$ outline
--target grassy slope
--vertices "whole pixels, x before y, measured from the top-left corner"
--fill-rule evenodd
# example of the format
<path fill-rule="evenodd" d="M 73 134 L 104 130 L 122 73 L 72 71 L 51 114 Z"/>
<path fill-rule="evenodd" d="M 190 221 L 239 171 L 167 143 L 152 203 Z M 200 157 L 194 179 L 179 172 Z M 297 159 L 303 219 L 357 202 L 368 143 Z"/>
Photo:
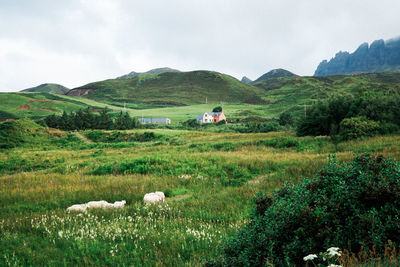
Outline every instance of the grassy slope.
<path fill-rule="evenodd" d="M 365 74 L 346 76 L 342 75 L 323 77 L 306 77 L 284 78 L 280 78 L 263 81 L 254 85 L 266 90 L 264 99 L 268 102 L 270 111 L 274 113 L 288 109 L 299 109 L 305 104 L 309 105 L 319 100 L 331 97 L 335 95 L 361 95 L 368 92 L 378 92 L 387 93 L 400 92 L 400 73 L 379 73 L 375 74 Z"/>
<path fill-rule="evenodd" d="M 68 88 L 58 84 L 46 83 L 38 86 L 22 90 L 21 92 L 38 92 L 47 93 L 58 94 L 63 95 L 69 91 L 69 89 Z"/>
<path fill-rule="evenodd" d="M 117 102 L 148 103 L 158 105 L 188 105 L 205 103 L 207 97 L 209 103 L 218 103 L 222 102 L 229 103 L 251 103 L 255 104 L 263 102 L 260 97 L 263 91 L 256 87 L 247 85 L 230 76 L 215 72 L 207 71 L 192 71 L 194 72 L 166 73 L 162 73 L 158 75 L 147 74 L 136 77 L 125 79 L 113 79 L 89 84 L 72 90 L 69 95 L 75 94 L 78 90 L 92 90 L 86 97 L 105 102 Z"/>
<path fill-rule="evenodd" d="M 400 159 L 400 148 L 397 136 L 376 137 L 342 143 L 335 146 L 327 138 L 315 137 L 295 138 L 292 133 L 249 134 L 215 133 L 189 131 L 153 130 L 157 134 L 165 137 L 161 143 L 157 141 L 139 144 L 134 143 L 123 146 L 108 147 L 103 144 L 86 144 L 81 140 L 75 140 L 66 147 L 58 148 L 46 146 L 33 148 L 19 148 L 0 153 L 0 255 L 12 265 L 108 265 L 167 266 L 198 265 L 203 257 L 214 257 L 222 239 L 233 234 L 246 220 L 251 199 L 257 191 L 271 192 L 286 181 L 296 182 L 302 177 L 311 177 L 316 170 L 325 164 L 328 154 L 337 153 L 339 159 L 349 161 L 355 152 L 370 152 Z M 90 175 L 93 170 L 113 164 L 124 167 L 123 163 L 146 157 L 161 160 L 157 166 L 165 169 L 164 173 L 150 171 L 146 174 L 128 173 L 105 173 L 101 175 Z M 90 211 L 85 215 L 68 214 L 65 210 L 69 205 L 103 199 L 111 202 L 123 199 L 127 200 L 127 208 L 115 211 Z M 219 168 L 211 169 L 214 164 L 227 164 L 237 172 L 249 171 L 251 182 L 238 186 L 224 185 Z M 180 200 L 167 199 L 167 206 L 150 208 L 143 205 L 142 200 L 144 194 L 156 190 L 189 196 Z M 264 145 L 266 141 L 278 138 L 291 138 L 299 142 L 300 146 L 290 148 L 275 148 Z M 189 174 L 185 178 L 167 174 L 167 170 Z M 173 168 L 164 160 L 180 163 L 180 168 Z M 198 166 L 205 166 L 209 170 L 208 175 Z M 180 144 L 171 141 L 178 139 Z"/>
<path fill-rule="evenodd" d="M 96 108 L 102 108 L 107 107 L 112 110 L 119 111 L 124 109 L 121 107 L 115 106 L 108 104 L 97 102 L 93 100 L 80 97 L 71 97 L 59 95 L 55 95 L 46 93 L 0 93 L 0 121 L 10 118 L 21 118 L 26 117 L 33 118 L 37 118 L 55 113 L 60 114 L 64 111 L 69 112 L 87 108 L 88 106 Z"/>

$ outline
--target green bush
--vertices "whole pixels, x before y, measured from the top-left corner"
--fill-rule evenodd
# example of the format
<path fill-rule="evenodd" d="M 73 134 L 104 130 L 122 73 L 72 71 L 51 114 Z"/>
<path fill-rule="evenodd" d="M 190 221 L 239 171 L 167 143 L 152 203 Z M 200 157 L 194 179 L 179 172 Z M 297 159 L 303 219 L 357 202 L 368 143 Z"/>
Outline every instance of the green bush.
<path fill-rule="evenodd" d="M 133 133 L 117 131 L 105 132 L 101 130 L 88 130 L 90 131 L 85 131 L 84 135 L 89 139 L 94 142 L 112 143 L 131 142 L 146 142 L 161 139 L 162 135 L 157 135 L 153 132 L 144 132 L 143 134 L 137 133 Z"/>
<path fill-rule="evenodd" d="M 384 122 L 380 124 L 379 131 L 380 134 L 389 134 L 394 133 L 398 131 L 399 131 L 400 127 L 397 125 L 393 123 Z"/>
<path fill-rule="evenodd" d="M 368 250 L 374 246 L 377 251 L 382 253 L 387 240 L 391 240 L 396 248 L 400 243 L 400 226 L 399 221 L 400 199 L 400 167 L 399 163 L 381 156 L 359 155 L 350 163 L 340 163 L 334 157 L 330 158 L 329 163 L 311 179 L 307 179 L 297 185 L 286 184 L 270 198 L 263 194 L 258 194 L 255 199 L 256 206 L 251 215 L 250 223 L 243 227 L 236 236 L 224 243 L 220 258 L 215 262 L 208 262 L 212 265 L 247 266 L 265 266 L 267 261 L 277 266 L 304 265 L 303 257 L 309 254 L 323 251 L 328 247 L 336 246 L 357 253 L 361 247 Z"/>
<path fill-rule="evenodd" d="M 353 117 L 351 118 L 347 118 L 342 120 L 339 127 L 340 127 L 340 133 L 339 133 L 342 139 L 345 140 L 356 139 L 365 136 L 371 136 L 376 135 L 379 129 L 379 123 L 366 119 L 368 118 L 362 117 Z"/>
<path fill-rule="evenodd" d="M 264 133 L 274 131 L 278 131 L 282 129 L 278 122 L 274 121 L 270 121 L 265 123 L 253 122 L 246 123 L 244 128 L 239 128 L 238 131 L 244 133 Z"/>

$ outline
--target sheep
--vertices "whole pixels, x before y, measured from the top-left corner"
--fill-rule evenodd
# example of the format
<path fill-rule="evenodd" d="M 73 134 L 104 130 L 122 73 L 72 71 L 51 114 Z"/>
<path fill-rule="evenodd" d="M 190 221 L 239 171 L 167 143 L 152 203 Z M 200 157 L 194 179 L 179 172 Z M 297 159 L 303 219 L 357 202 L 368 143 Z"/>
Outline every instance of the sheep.
<path fill-rule="evenodd" d="M 102 200 L 100 201 L 91 201 L 87 203 L 88 208 L 107 208 L 109 204 L 107 201 Z"/>
<path fill-rule="evenodd" d="M 126 202 L 127 201 L 123 200 L 121 201 L 117 201 L 113 203 L 115 204 L 109 204 L 114 206 L 112 207 L 114 208 L 123 208 L 125 206 Z"/>
<path fill-rule="evenodd" d="M 154 193 L 149 193 L 144 195 L 143 201 L 147 204 L 157 204 L 165 202 L 165 196 L 163 192 L 156 192 Z"/>
<path fill-rule="evenodd" d="M 88 208 L 87 204 L 76 204 L 74 205 L 73 205 L 67 208 L 67 211 L 85 212 L 86 212 L 87 208 Z"/>
<path fill-rule="evenodd" d="M 87 209 L 98 208 L 107 209 L 120 208 L 124 208 L 126 201 L 124 200 L 120 201 L 116 201 L 113 203 L 109 203 L 106 201 L 103 200 L 99 201 L 91 201 L 85 204 L 77 204 L 67 208 L 67 211 L 73 211 L 86 212 Z"/>
<path fill-rule="evenodd" d="M 163 192 L 156 191 L 155 194 L 160 196 L 162 200 L 162 202 L 165 202 L 165 196 Z"/>

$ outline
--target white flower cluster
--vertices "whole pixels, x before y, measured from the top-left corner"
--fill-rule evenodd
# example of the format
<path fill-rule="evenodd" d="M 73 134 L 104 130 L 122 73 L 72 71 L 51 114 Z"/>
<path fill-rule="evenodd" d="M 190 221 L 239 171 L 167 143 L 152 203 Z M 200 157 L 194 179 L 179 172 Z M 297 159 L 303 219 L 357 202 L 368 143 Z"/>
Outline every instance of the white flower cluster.
<path fill-rule="evenodd" d="M 319 257 L 315 254 L 310 254 L 306 256 L 302 259 L 305 261 L 313 260 Z"/>
<path fill-rule="evenodd" d="M 340 252 L 338 247 L 329 247 L 326 252 L 320 253 L 319 254 L 323 261 L 337 261 L 338 257 L 342 256 L 341 255 L 341 252 Z M 302 259 L 305 261 L 313 261 L 313 260 L 318 258 L 319 257 L 315 254 L 309 254 Z M 327 266 L 330 267 L 343 267 L 340 265 L 338 265 L 331 263 Z"/>

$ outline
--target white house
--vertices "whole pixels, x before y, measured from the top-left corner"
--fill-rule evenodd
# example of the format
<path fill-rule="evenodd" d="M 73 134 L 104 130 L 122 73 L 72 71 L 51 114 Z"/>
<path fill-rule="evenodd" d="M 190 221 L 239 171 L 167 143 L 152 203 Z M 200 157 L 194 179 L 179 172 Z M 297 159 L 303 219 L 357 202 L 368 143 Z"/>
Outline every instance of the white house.
<path fill-rule="evenodd" d="M 218 122 L 224 120 L 226 120 L 226 118 L 223 112 L 223 111 L 221 112 L 205 112 L 204 114 L 197 116 L 197 121 L 200 123 L 213 123 Z"/>

